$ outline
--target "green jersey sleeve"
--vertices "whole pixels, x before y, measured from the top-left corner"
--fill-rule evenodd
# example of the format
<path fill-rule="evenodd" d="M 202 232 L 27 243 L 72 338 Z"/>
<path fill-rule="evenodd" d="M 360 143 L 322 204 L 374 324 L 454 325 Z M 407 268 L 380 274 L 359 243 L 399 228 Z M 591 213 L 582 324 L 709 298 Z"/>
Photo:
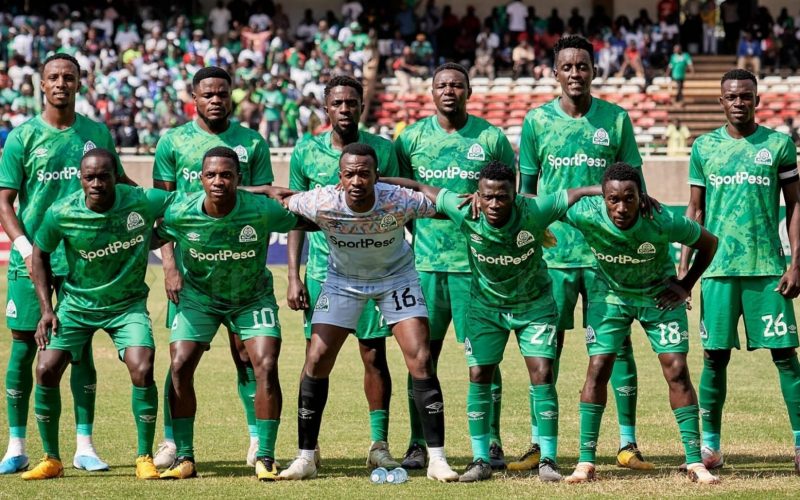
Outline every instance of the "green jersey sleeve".
<path fill-rule="evenodd" d="M 384 166 L 380 170 L 379 175 L 386 177 L 406 177 L 401 174 L 396 152 L 391 145 L 388 149 L 384 159 L 379 156 L 379 160 L 383 159 L 385 162 Z"/>
<path fill-rule="evenodd" d="M 700 237 L 702 230 L 701 226 L 695 221 L 691 220 L 684 216 L 673 216 L 671 222 L 669 229 L 669 241 L 681 243 L 683 245 L 690 246 L 695 244 Z"/>
<path fill-rule="evenodd" d="M 549 195 L 538 196 L 533 198 L 528 197 L 524 197 L 524 202 L 534 211 L 539 212 L 539 220 L 541 220 L 543 229 L 559 219 L 563 218 L 569 208 L 567 190 L 561 190 L 557 192 Z"/>
<path fill-rule="evenodd" d="M 620 146 L 617 160 L 627 163 L 640 170 L 643 162 L 636 143 L 635 136 L 631 120 L 627 113 L 623 113 L 622 128 L 620 136 Z"/>
<path fill-rule="evenodd" d="M 52 210 L 48 210 L 45 215 L 41 225 L 35 236 L 34 241 L 35 244 L 46 253 L 51 253 L 55 251 L 62 239 L 61 231 L 60 232 Z"/>
<path fill-rule="evenodd" d="M 152 218 L 159 218 L 164 216 L 165 212 L 171 201 L 175 196 L 175 192 L 170 192 L 159 189 L 145 189 L 145 197 L 146 197 Z"/>
<path fill-rule="evenodd" d="M 24 147 L 20 139 L 19 129 L 17 128 L 10 133 L 0 156 L 0 187 L 12 189 L 19 191 L 23 184 L 24 178 L 24 164 L 23 160 L 24 152 Z"/>
<path fill-rule="evenodd" d="M 690 156 L 689 169 L 689 184 L 702 187 L 706 187 L 706 180 L 704 170 L 703 172 L 702 156 L 699 150 L 700 141 L 696 140 L 693 144 Z"/>
<path fill-rule="evenodd" d="M 463 200 L 459 198 L 458 194 L 447 189 L 441 189 L 436 200 L 436 207 L 437 211 L 446 215 L 458 226 L 460 227 L 466 217 L 466 211 L 470 209 L 466 206 L 464 210 L 458 208 L 458 206 Z"/>
<path fill-rule="evenodd" d="M 519 170 L 521 174 L 534 176 L 539 174 L 540 170 L 540 165 L 537 156 L 536 138 L 534 132 L 531 115 L 530 114 L 524 118 L 520 139 L 520 149 Z"/>
<path fill-rule="evenodd" d="M 175 160 L 174 150 L 169 135 L 164 135 L 158 142 L 156 148 L 153 171 L 153 179 L 156 180 L 175 183 L 177 179 L 176 173 L 177 167 Z"/>
<path fill-rule="evenodd" d="M 297 191 L 306 191 L 310 188 L 309 181 L 303 170 L 302 154 L 300 148 L 296 147 L 293 151 L 290 159 L 289 178 L 289 189 Z"/>
<path fill-rule="evenodd" d="M 297 223 L 297 216 L 283 207 L 278 201 L 268 198 L 264 200 L 266 206 L 265 208 L 265 212 L 268 218 L 268 226 L 272 232 L 285 233 L 293 229 Z"/>
<path fill-rule="evenodd" d="M 253 151 L 252 168 L 252 177 L 251 182 L 253 186 L 268 185 L 274 181 L 274 176 L 270 156 L 270 152 L 269 147 L 266 141 L 260 140 L 255 143 Z"/>
<path fill-rule="evenodd" d="M 413 171 L 410 156 L 407 145 L 407 136 L 402 132 L 393 145 L 395 146 L 396 159 L 399 169 L 399 176 L 406 178 L 413 178 Z"/>

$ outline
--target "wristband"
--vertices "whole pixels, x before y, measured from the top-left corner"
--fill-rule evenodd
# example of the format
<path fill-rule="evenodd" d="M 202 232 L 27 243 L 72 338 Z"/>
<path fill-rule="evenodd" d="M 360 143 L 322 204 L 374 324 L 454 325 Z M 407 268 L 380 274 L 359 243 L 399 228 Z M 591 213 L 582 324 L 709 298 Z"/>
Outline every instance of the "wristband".
<path fill-rule="evenodd" d="M 13 244 L 14 248 L 19 252 L 23 259 L 25 259 L 32 255 L 33 248 L 29 240 L 23 234 L 14 239 Z"/>

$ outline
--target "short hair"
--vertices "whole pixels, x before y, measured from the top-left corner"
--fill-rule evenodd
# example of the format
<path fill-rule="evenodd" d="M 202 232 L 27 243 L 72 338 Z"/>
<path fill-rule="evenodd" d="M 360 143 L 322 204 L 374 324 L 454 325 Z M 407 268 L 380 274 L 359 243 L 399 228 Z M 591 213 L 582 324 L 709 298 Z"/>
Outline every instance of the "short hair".
<path fill-rule="evenodd" d="M 56 60 L 65 60 L 73 64 L 76 68 L 79 75 L 80 75 L 81 71 L 80 65 L 76 58 L 68 54 L 64 53 L 56 53 L 46 58 L 42 66 L 42 73 L 44 73 L 44 70 L 49 63 Z"/>
<path fill-rule="evenodd" d="M 737 68 L 727 71 L 722 77 L 720 82 L 721 86 L 725 81 L 732 80 L 749 80 L 753 82 L 757 87 L 757 79 L 755 75 L 749 71 L 743 69 Z"/>
<path fill-rule="evenodd" d="M 361 143 L 350 143 L 343 148 L 340 158 L 340 167 L 341 165 L 341 159 L 346 154 L 354 156 L 367 156 L 371 157 L 374 163 L 376 172 L 378 168 L 378 161 L 376 152 L 374 148 L 367 144 Z"/>
<path fill-rule="evenodd" d="M 478 179 L 481 180 L 504 181 L 510 182 L 513 187 L 516 181 L 516 174 L 513 169 L 501 161 L 493 160 L 480 170 Z"/>
<path fill-rule="evenodd" d="M 212 66 L 208 67 L 204 67 L 196 72 L 191 83 L 195 89 L 201 81 L 210 78 L 219 78 L 224 80 L 231 84 L 232 82 L 231 78 L 228 72 L 220 67 Z"/>
<path fill-rule="evenodd" d="M 340 86 L 350 87 L 356 90 L 360 101 L 363 102 L 363 85 L 358 80 L 351 76 L 347 75 L 339 75 L 330 79 L 325 86 L 323 100 L 326 102 L 329 95 L 333 88 Z"/>
<path fill-rule="evenodd" d="M 211 158 L 226 158 L 231 160 L 235 164 L 237 172 L 240 172 L 240 162 L 238 154 L 232 149 L 228 147 L 224 146 L 218 146 L 210 149 L 204 154 L 203 159 L 203 164 L 205 164 L 206 159 Z"/>
<path fill-rule="evenodd" d="M 110 151 L 106 149 L 98 147 L 95 147 L 84 154 L 81 160 L 80 164 L 82 167 L 84 159 L 91 158 L 101 158 L 106 159 L 111 163 L 112 172 L 116 173 L 117 157 Z"/>
<path fill-rule="evenodd" d="M 555 66 L 559 51 L 566 49 L 575 49 L 587 51 L 590 57 L 591 64 L 594 65 L 594 49 L 592 44 L 584 37 L 580 35 L 571 35 L 569 36 L 562 36 L 555 44 L 553 48 L 554 53 L 554 57 L 553 61 Z"/>
<path fill-rule="evenodd" d="M 433 74 L 432 79 L 435 80 L 436 76 L 443 71 L 450 70 L 456 71 L 461 73 L 464 75 L 468 89 L 470 86 L 469 75 L 467 69 L 462 65 L 457 63 L 451 62 L 447 62 L 442 64 L 435 69 Z"/>
<path fill-rule="evenodd" d="M 642 181 L 640 172 L 627 163 L 623 162 L 615 162 L 605 171 L 602 182 L 603 187 L 608 181 L 631 181 L 635 183 L 640 194 L 642 193 Z"/>

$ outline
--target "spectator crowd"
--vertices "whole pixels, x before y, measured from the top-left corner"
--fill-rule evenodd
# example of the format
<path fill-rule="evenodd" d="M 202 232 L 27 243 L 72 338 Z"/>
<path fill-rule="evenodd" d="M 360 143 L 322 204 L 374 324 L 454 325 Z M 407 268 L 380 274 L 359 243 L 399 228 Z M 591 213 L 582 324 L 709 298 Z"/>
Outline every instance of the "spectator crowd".
<path fill-rule="evenodd" d="M 160 135 L 167 129 L 193 119 L 196 113 L 191 95 L 191 78 L 199 68 L 212 65 L 226 68 L 233 78 L 232 96 L 238 121 L 261 132 L 272 146 L 291 146 L 305 134 L 316 134 L 328 127 L 322 107 L 322 89 L 331 76 L 350 73 L 369 82 L 379 75 L 393 75 L 405 89 L 414 77 L 427 77 L 435 66 L 448 59 L 468 65 L 472 76 L 548 77 L 552 72 L 552 45 L 564 34 L 583 34 L 594 44 L 599 75 L 649 78 L 667 69 L 674 71 L 674 45 L 679 44 L 689 53 L 736 53 L 740 65 L 759 71 L 796 70 L 800 62 L 800 15 L 793 18 L 785 7 L 775 19 L 764 6 L 751 13 L 751 1 L 726 0 L 718 7 L 715 0 L 687 0 L 680 8 L 677 0 L 658 0 L 653 19 L 645 8 L 633 20 L 623 15 L 613 19 L 598 5 L 587 19 L 575 7 L 564 17 L 557 8 L 542 16 L 531 3 L 515 0 L 495 6 L 488 17 L 479 19 L 473 6 L 458 14 L 450 5 L 439 6 L 435 0 L 404 0 L 396 11 L 387 3 L 346 0 L 338 9 L 321 13 L 307 9 L 300 20 L 291 20 L 280 3 L 241 0 L 219 1 L 210 11 L 182 8 L 169 2 L 109 0 L 50 4 L 41 10 L 30 10 L 29 3 L 13 2 L 0 8 L 0 148 L 10 130 L 41 110 L 37 68 L 49 54 L 61 52 L 76 56 L 85 74 L 76 110 L 94 119 L 107 123 L 119 146 L 152 153 Z"/>

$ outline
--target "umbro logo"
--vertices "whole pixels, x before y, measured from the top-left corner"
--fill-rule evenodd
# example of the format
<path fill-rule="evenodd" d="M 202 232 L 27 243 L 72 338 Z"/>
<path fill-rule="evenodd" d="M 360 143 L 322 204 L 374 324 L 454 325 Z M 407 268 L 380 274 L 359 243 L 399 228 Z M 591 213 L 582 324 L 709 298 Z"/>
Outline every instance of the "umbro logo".
<path fill-rule="evenodd" d="M 635 394 L 637 390 L 637 386 L 622 386 L 615 389 L 622 395 L 627 396 L 631 396 Z"/>
<path fill-rule="evenodd" d="M 705 417 L 710 415 L 710 410 L 703 408 L 699 408 L 699 413 L 701 417 Z"/>
<path fill-rule="evenodd" d="M 237 154 L 238 158 L 241 163 L 247 163 L 249 158 L 247 150 L 241 145 L 237 145 L 233 150 Z"/>
<path fill-rule="evenodd" d="M 313 414 L 316 413 L 314 410 L 310 410 L 305 408 L 299 408 L 298 410 L 298 414 L 299 418 L 306 420 L 310 419 Z"/>
<path fill-rule="evenodd" d="M 47 156 L 48 150 L 47 148 L 41 147 L 36 149 L 33 153 L 34 157 L 39 158 L 44 158 Z"/>
<path fill-rule="evenodd" d="M 14 389 L 7 389 L 7 394 L 8 398 L 13 399 L 19 399 L 23 396 L 23 391 L 18 390 Z"/>
<path fill-rule="evenodd" d="M 602 128 L 598 128 L 595 132 L 592 140 L 593 144 L 597 145 L 610 146 L 610 141 L 609 136 L 606 130 Z"/>
<path fill-rule="evenodd" d="M 144 226 L 145 222 L 141 215 L 136 212 L 131 212 L 127 218 L 127 230 L 130 231 Z"/>
<path fill-rule="evenodd" d="M 479 243 L 483 241 L 483 238 L 479 235 L 474 233 L 470 235 L 470 239 L 474 242 Z"/>
<path fill-rule="evenodd" d="M 95 384 L 87 384 L 89 385 L 85 385 L 84 388 L 85 393 L 95 393 L 97 385 Z"/>
<path fill-rule="evenodd" d="M 91 140 L 86 142 L 83 149 L 83 153 L 84 155 L 88 152 L 92 150 L 97 148 L 97 146 Z"/>
<path fill-rule="evenodd" d="M 518 233 L 516 239 L 516 243 L 518 247 L 522 247 L 531 243 L 535 240 L 533 236 L 529 231 L 523 230 Z"/>
<path fill-rule="evenodd" d="M 194 232 L 191 232 L 187 234 L 187 236 L 188 240 L 192 242 L 196 242 L 200 240 L 200 236 L 198 233 Z"/>
<path fill-rule="evenodd" d="M 436 402 L 428 405 L 427 404 L 425 408 L 429 410 L 429 414 L 437 414 L 442 412 L 443 411 L 444 403 L 442 402 Z"/>
<path fill-rule="evenodd" d="M 654 254 L 656 253 L 656 249 L 652 243 L 648 242 L 643 242 L 639 247 L 637 251 L 637 253 L 641 255 Z"/>
<path fill-rule="evenodd" d="M 484 150 L 481 145 L 476 143 L 471 146 L 468 151 L 466 158 L 469 160 L 481 161 L 485 161 L 486 155 Z"/>
<path fill-rule="evenodd" d="M 477 420 L 481 418 L 485 415 L 485 412 L 480 412 L 474 411 L 476 412 L 468 412 L 467 415 L 470 421 L 471 420 Z"/>
<path fill-rule="evenodd" d="M 597 442 L 595 441 L 588 441 L 584 443 L 580 446 L 591 449 L 596 449 L 597 445 Z"/>
<path fill-rule="evenodd" d="M 253 242 L 257 241 L 258 238 L 255 230 L 251 225 L 247 225 L 242 228 L 239 237 L 239 243 Z"/>
<path fill-rule="evenodd" d="M 551 420 L 557 418 L 560 412 L 556 411 L 549 410 L 547 411 L 539 412 L 539 415 L 543 417 L 545 419 Z"/>
<path fill-rule="evenodd" d="M 770 151 L 765 148 L 758 151 L 753 162 L 758 165 L 764 165 L 771 166 L 773 163 L 773 159 Z"/>
<path fill-rule="evenodd" d="M 17 318 L 17 309 L 15 304 L 13 300 L 9 300 L 7 304 L 6 311 L 6 316 L 9 318 Z"/>
<path fill-rule="evenodd" d="M 492 401 L 496 403 L 497 402 L 501 401 L 502 397 L 502 393 L 498 392 L 493 392 L 491 395 Z"/>
<path fill-rule="evenodd" d="M 139 415 L 139 420 L 144 423 L 154 423 L 156 420 L 157 416 L 155 415 Z"/>
<path fill-rule="evenodd" d="M 50 417 L 49 415 L 35 414 L 35 419 L 36 417 L 37 422 L 48 423 L 50 422 Z"/>

